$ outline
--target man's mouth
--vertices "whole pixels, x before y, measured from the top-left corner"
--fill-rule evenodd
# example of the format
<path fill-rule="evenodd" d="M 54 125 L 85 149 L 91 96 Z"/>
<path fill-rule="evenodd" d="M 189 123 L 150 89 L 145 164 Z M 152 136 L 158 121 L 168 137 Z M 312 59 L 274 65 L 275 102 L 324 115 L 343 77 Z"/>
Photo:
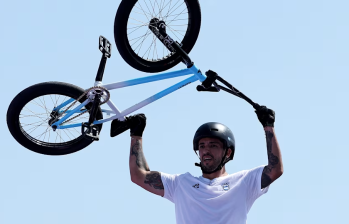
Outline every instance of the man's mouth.
<path fill-rule="evenodd" d="M 203 160 L 204 162 L 213 160 L 213 158 L 214 157 L 210 156 L 206 155 L 208 156 L 203 156 Z"/>

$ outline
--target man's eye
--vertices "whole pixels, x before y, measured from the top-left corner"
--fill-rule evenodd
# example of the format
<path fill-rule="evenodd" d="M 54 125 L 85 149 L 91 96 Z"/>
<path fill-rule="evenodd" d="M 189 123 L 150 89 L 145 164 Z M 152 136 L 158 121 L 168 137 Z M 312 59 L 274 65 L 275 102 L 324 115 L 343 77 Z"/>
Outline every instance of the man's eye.
<path fill-rule="evenodd" d="M 211 148 L 219 147 L 217 145 L 210 145 Z"/>

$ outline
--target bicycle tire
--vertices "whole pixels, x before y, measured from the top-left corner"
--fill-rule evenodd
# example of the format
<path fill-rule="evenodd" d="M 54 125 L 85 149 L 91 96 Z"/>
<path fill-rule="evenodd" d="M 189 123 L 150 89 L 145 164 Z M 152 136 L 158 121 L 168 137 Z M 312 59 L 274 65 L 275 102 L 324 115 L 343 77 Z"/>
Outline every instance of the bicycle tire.
<path fill-rule="evenodd" d="M 54 132 L 48 122 L 50 118 L 50 113 L 55 106 L 49 107 L 53 105 L 58 105 L 70 98 L 77 99 L 85 92 L 83 89 L 71 84 L 59 82 L 46 82 L 33 85 L 20 92 L 12 101 L 7 112 L 7 124 L 10 132 L 17 142 L 26 148 L 37 153 L 48 155 L 64 155 L 76 152 L 86 147 L 94 141 L 84 137 L 81 133 L 81 127 L 80 127 L 72 133 L 66 129 L 58 129 Z M 103 118 L 103 116 L 100 108 L 98 108 L 96 119 L 98 120 Z M 68 135 L 69 140 L 65 142 L 62 142 L 63 138 L 68 138 L 64 135 Z M 86 100 L 86 96 L 85 96 L 78 101 L 80 103 Z M 88 110 L 91 106 L 91 102 L 84 107 Z M 36 111 L 43 111 L 43 113 L 35 113 L 33 108 L 37 108 Z M 101 132 L 102 127 L 102 123 L 97 126 Z M 51 142 L 56 134 L 56 143 Z M 39 133 L 39 135 L 34 137 L 33 131 L 35 133 Z M 62 141 L 57 144 L 57 138 Z M 45 102 L 52 98 L 52 102 Z M 34 121 L 38 120 L 37 122 L 29 123 L 24 123 Z M 40 136 L 41 130 L 43 130 L 46 129 Z M 90 116 L 87 112 L 85 116 Z M 44 135 L 44 139 L 39 139 Z M 77 136 L 73 139 L 71 139 L 75 135 Z M 47 140 L 45 139 L 48 134 Z"/>
<path fill-rule="evenodd" d="M 173 67 L 181 61 L 181 57 L 177 53 L 165 55 L 165 53 L 162 58 L 152 59 L 146 59 L 140 55 L 137 54 L 133 48 L 128 36 L 128 24 L 135 20 L 136 21 L 145 22 L 141 27 L 135 28 L 130 33 L 140 29 L 146 31 L 141 47 L 138 43 L 139 52 L 145 40 L 149 35 L 153 37 L 152 46 L 154 42 L 155 48 L 157 47 L 156 43 L 160 44 L 159 48 L 163 47 L 163 51 L 168 50 L 163 45 L 149 29 L 148 26 L 152 12 L 147 14 L 144 9 L 149 8 L 146 2 L 140 3 L 142 1 L 132 0 L 123 0 L 120 4 L 115 17 L 114 26 L 114 38 L 118 50 L 123 59 L 132 67 L 140 71 L 151 73 L 164 71 Z M 181 40 L 180 32 L 176 30 L 169 25 L 171 23 L 180 16 L 182 12 L 179 13 L 175 19 L 169 20 L 170 16 L 169 13 L 171 8 L 169 8 L 167 14 L 163 17 L 164 21 L 168 19 L 167 27 L 169 28 L 167 33 L 177 42 L 181 43 L 183 49 L 187 54 L 191 51 L 195 44 L 199 34 L 201 23 L 201 9 L 198 0 L 178 0 L 180 6 L 172 10 L 177 10 L 181 7 L 186 7 L 187 11 L 187 17 L 188 26 L 186 31 L 181 31 L 181 35 L 183 35 L 183 39 Z M 143 20 L 140 20 L 140 17 L 136 19 L 129 17 L 132 11 L 135 7 L 137 11 L 141 7 L 144 13 Z M 157 6 L 159 13 L 157 14 L 161 14 L 161 11 L 166 11 L 165 7 L 171 7 L 171 4 L 167 3 L 167 0 L 161 1 L 154 0 L 160 5 Z M 153 13 L 156 10 L 156 4 L 154 3 Z M 186 20 L 185 13 L 183 13 L 183 20 Z M 131 41 L 139 41 L 140 39 L 135 38 Z M 147 5 L 143 10 L 142 4 Z M 170 31 L 175 34 L 176 35 L 171 35 Z M 172 4 L 172 0 L 168 0 L 168 1 Z M 158 56 L 158 51 L 156 51 L 156 55 Z M 136 11 L 134 15 L 138 15 Z M 172 27 L 176 26 L 174 23 Z M 174 11 L 172 12 L 176 13 L 178 12 Z M 144 31 L 140 31 L 141 34 Z M 146 36 L 149 31 L 150 33 Z M 175 32 L 177 32 L 177 37 Z M 143 38 L 142 36 L 138 38 Z M 149 57 L 150 49 L 148 55 Z"/>

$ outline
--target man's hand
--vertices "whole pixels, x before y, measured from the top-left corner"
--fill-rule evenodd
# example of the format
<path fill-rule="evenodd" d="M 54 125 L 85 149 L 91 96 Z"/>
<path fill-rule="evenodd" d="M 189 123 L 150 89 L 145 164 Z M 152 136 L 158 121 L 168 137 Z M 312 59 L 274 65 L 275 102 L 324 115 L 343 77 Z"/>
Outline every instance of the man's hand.
<path fill-rule="evenodd" d="M 275 112 L 273 110 L 269 109 L 265 106 L 260 106 L 259 108 L 255 110 L 255 114 L 256 113 L 259 120 L 263 126 L 264 127 L 274 127 L 275 117 Z"/>
<path fill-rule="evenodd" d="M 143 114 L 135 114 L 137 115 L 130 116 L 126 118 L 128 126 L 130 127 L 130 135 L 133 136 L 137 136 L 142 137 L 142 135 L 146 125 L 146 116 Z"/>

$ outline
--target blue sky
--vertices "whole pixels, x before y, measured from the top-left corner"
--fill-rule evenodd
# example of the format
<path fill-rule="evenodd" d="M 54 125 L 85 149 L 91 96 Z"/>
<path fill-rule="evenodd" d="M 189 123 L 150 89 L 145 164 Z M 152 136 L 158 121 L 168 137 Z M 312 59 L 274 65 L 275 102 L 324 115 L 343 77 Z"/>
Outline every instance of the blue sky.
<path fill-rule="evenodd" d="M 269 192 L 256 201 L 248 216 L 248 223 L 284 223 L 343 223 L 347 218 L 348 185 L 346 161 L 349 156 L 347 138 L 349 122 L 346 114 L 349 109 L 347 102 L 349 35 L 348 1 L 337 0 L 251 1 L 201 0 L 202 20 L 200 35 L 196 44 L 189 56 L 202 71 L 214 70 L 257 103 L 268 106 L 276 112 L 275 130 L 282 152 L 285 171 L 283 176 L 271 185 Z M 103 35 L 113 43 L 113 54 L 107 63 L 103 83 L 109 83 L 147 76 L 125 63 L 116 50 L 113 31 L 114 17 L 120 1 L 13 1 L 1 2 L 0 13 L 1 40 L 0 70 L 3 81 L 3 105 L 0 111 L 3 121 L 1 132 L 3 146 L 0 152 L 0 167 L 2 180 L 0 186 L 0 223 L 12 224 L 139 223 L 175 223 L 174 205 L 165 199 L 149 193 L 130 182 L 128 163 L 130 138 L 128 132 L 114 138 L 109 137 L 110 123 L 105 124 L 99 141 L 72 155 L 54 157 L 37 154 L 24 148 L 13 139 L 8 130 L 5 119 L 8 105 L 18 92 L 31 85 L 46 81 L 58 81 L 71 83 L 84 88 L 92 87 L 101 55 L 97 47 L 98 36 Z M 200 169 L 193 165 L 198 161 L 192 149 L 192 137 L 200 124 L 210 121 L 218 121 L 230 127 L 235 136 L 237 146 L 234 160 L 225 166 L 230 173 L 266 164 L 267 160 L 264 132 L 251 106 L 243 100 L 226 93 L 198 93 L 195 88 L 198 83 L 194 83 L 140 110 L 147 115 L 148 121 L 144 136 L 144 152 L 151 169 L 172 174 L 190 172 L 194 175 L 200 175 Z M 174 83 L 176 79 L 111 91 L 113 102 L 122 110 Z M 171 70 L 185 68 L 180 64 Z"/>

